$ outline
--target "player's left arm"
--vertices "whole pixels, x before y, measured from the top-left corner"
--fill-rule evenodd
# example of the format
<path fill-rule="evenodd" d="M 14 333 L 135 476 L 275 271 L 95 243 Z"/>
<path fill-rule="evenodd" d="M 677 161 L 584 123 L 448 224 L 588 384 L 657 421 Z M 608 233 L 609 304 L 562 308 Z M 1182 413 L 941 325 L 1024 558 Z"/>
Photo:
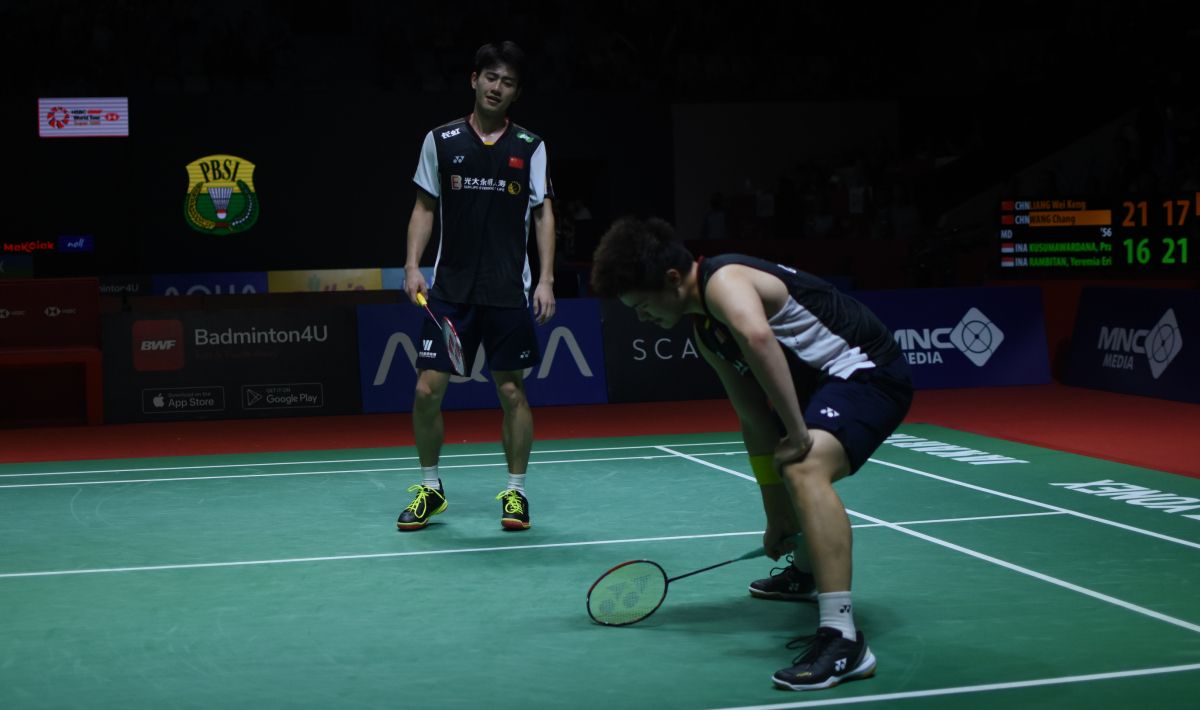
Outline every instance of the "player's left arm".
<path fill-rule="evenodd" d="M 770 274 L 739 265 L 730 265 L 715 272 L 708 282 L 705 294 L 711 313 L 730 328 L 746 361 L 783 423 L 787 436 L 776 449 L 776 464 L 803 459 L 812 445 L 812 438 L 804 422 L 797 392 L 785 355 L 768 322 L 768 306 L 775 313 L 786 299 L 786 286 L 777 278 Z"/>
<path fill-rule="evenodd" d="M 555 249 L 555 225 L 551 201 L 548 197 L 532 213 L 540 266 L 540 271 L 533 298 L 534 314 L 539 324 L 543 324 L 552 318 L 557 307 L 553 290 Z"/>
<path fill-rule="evenodd" d="M 556 305 L 553 289 L 556 233 L 552 202 L 554 196 L 549 170 L 546 145 L 543 141 L 537 145 L 530 159 L 530 198 L 540 266 L 540 271 L 533 297 L 534 315 L 540 325 L 551 319 L 555 313 Z"/>

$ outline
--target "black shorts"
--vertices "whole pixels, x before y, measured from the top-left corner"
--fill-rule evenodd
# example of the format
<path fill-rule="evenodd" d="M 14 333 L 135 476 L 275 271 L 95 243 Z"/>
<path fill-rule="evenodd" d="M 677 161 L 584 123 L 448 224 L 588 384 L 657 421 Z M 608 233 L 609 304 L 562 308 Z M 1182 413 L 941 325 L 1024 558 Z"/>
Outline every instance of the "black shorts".
<path fill-rule="evenodd" d="M 838 439 L 848 456 L 852 473 L 856 472 L 882 443 L 901 424 L 911 405 L 913 390 L 908 363 L 902 356 L 886 365 L 857 371 L 847 380 L 832 377 L 823 382 L 811 395 L 803 412 L 807 428 L 828 431 Z"/>
<path fill-rule="evenodd" d="M 471 374 L 481 343 L 487 358 L 487 363 L 492 371 L 516 371 L 536 366 L 541 361 L 533 317 L 529 308 L 504 308 L 479 305 L 450 303 L 431 297 L 427 300 L 430 310 L 440 318 L 449 317 L 462 342 L 466 373 Z M 448 372 L 454 371 L 443 344 L 440 327 L 427 317 L 423 319 L 417 363 L 417 368 Z"/>

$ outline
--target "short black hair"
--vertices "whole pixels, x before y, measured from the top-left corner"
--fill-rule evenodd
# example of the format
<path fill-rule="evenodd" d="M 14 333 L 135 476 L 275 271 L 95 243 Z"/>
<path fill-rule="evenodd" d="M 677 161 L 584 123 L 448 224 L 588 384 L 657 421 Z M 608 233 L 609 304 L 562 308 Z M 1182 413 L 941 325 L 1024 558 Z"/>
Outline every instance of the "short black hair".
<path fill-rule="evenodd" d="M 694 257 L 677 237 L 674 229 L 666 221 L 657 218 L 641 219 L 630 216 L 615 221 L 602 237 L 594 253 L 591 277 L 591 288 L 596 295 L 606 298 L 617 297 L 634 290 L 645 291 L 657 290 L 665 286 L 667 270 L 673 268 L 683 273 L 689 272 Z"/>
<path fill-rule="evenodd" d="M 513 41 L 503 41 L 485 44 L 478 49 L 475 55 L 474 66 L 475 75 L 480 75 L 487 69 L 501 65 L 505 65 L 516 74 L 518 85 L 523 82 L 525 54 L 522 49 Z"/>

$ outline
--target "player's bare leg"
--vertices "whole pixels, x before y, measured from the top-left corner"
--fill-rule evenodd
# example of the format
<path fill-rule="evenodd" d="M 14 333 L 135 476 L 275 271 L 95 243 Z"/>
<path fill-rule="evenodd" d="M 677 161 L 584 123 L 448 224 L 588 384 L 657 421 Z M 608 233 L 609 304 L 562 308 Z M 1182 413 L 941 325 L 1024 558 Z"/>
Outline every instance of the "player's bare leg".
<path fill-rule="evenodd" d="M 526 396 L 522 371 L 493 371 L 493 377 L 503 412 L 502 431 L 502 441 L 508 467 L 508 486 L 496 497 L 502 501 L 502 526 L 509 530 L 524 530 L 530 527 L 528 501 L 525 497 L 524 481 L 533 441 L 533 430 L 532 413 Z"/>
<path fill-rule="evenodd" d="M 411 486 L 408 491 L 415 494 L 413 499 L 397 518 L 397 528 L 402 531 L 415 531 L 425 527 L 431 517 L 444 511 L 447 507 L 445 493 L 437 469 L 441 449 L 444 439 L 444 425 L 441 406 L 450 378 L 449 373 L 420 369 L 414 398 L 413 413 L 413 429 L 422 471 L 422 483 Z"/>

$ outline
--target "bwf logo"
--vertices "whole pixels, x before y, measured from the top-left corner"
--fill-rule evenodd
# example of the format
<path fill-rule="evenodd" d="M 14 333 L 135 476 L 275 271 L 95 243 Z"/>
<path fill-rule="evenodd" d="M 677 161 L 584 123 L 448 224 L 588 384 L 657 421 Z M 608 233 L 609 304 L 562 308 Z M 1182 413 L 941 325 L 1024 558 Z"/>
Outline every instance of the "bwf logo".
<path fill-rule="evenodd" d="M 170 320 L 150 320 L 134 321 L 132 328 L 132 343 L 133 367 L 138 372 L 179 370 L 184 368 L 183 333 L 183 323 L 175 318 Z"/>
<path fill-rule="evenodd" d="M 897 329 L 894 335 L 908 362 L 913 365 L 928 364 L 940 364 L 944 362 L 940 350 L 957 349 L 977 367 L 983 367 L 1004 341 L 1004 332 L 977 308 L 971 307 L 954 328 L 916 329 Z"/>
<path fill-rule="evenodd" d="M 1168 309 L 1153 328 L 1148 330 L 1101 326 L 1097 349 L 1105 352 L 1101 364 L 1103 368 L 1133 370 L 1134 354 L 1147 356 L 1152 378 L 1157 380 L 1182 350 L 1182 337 L 1173 308 Z"/>

